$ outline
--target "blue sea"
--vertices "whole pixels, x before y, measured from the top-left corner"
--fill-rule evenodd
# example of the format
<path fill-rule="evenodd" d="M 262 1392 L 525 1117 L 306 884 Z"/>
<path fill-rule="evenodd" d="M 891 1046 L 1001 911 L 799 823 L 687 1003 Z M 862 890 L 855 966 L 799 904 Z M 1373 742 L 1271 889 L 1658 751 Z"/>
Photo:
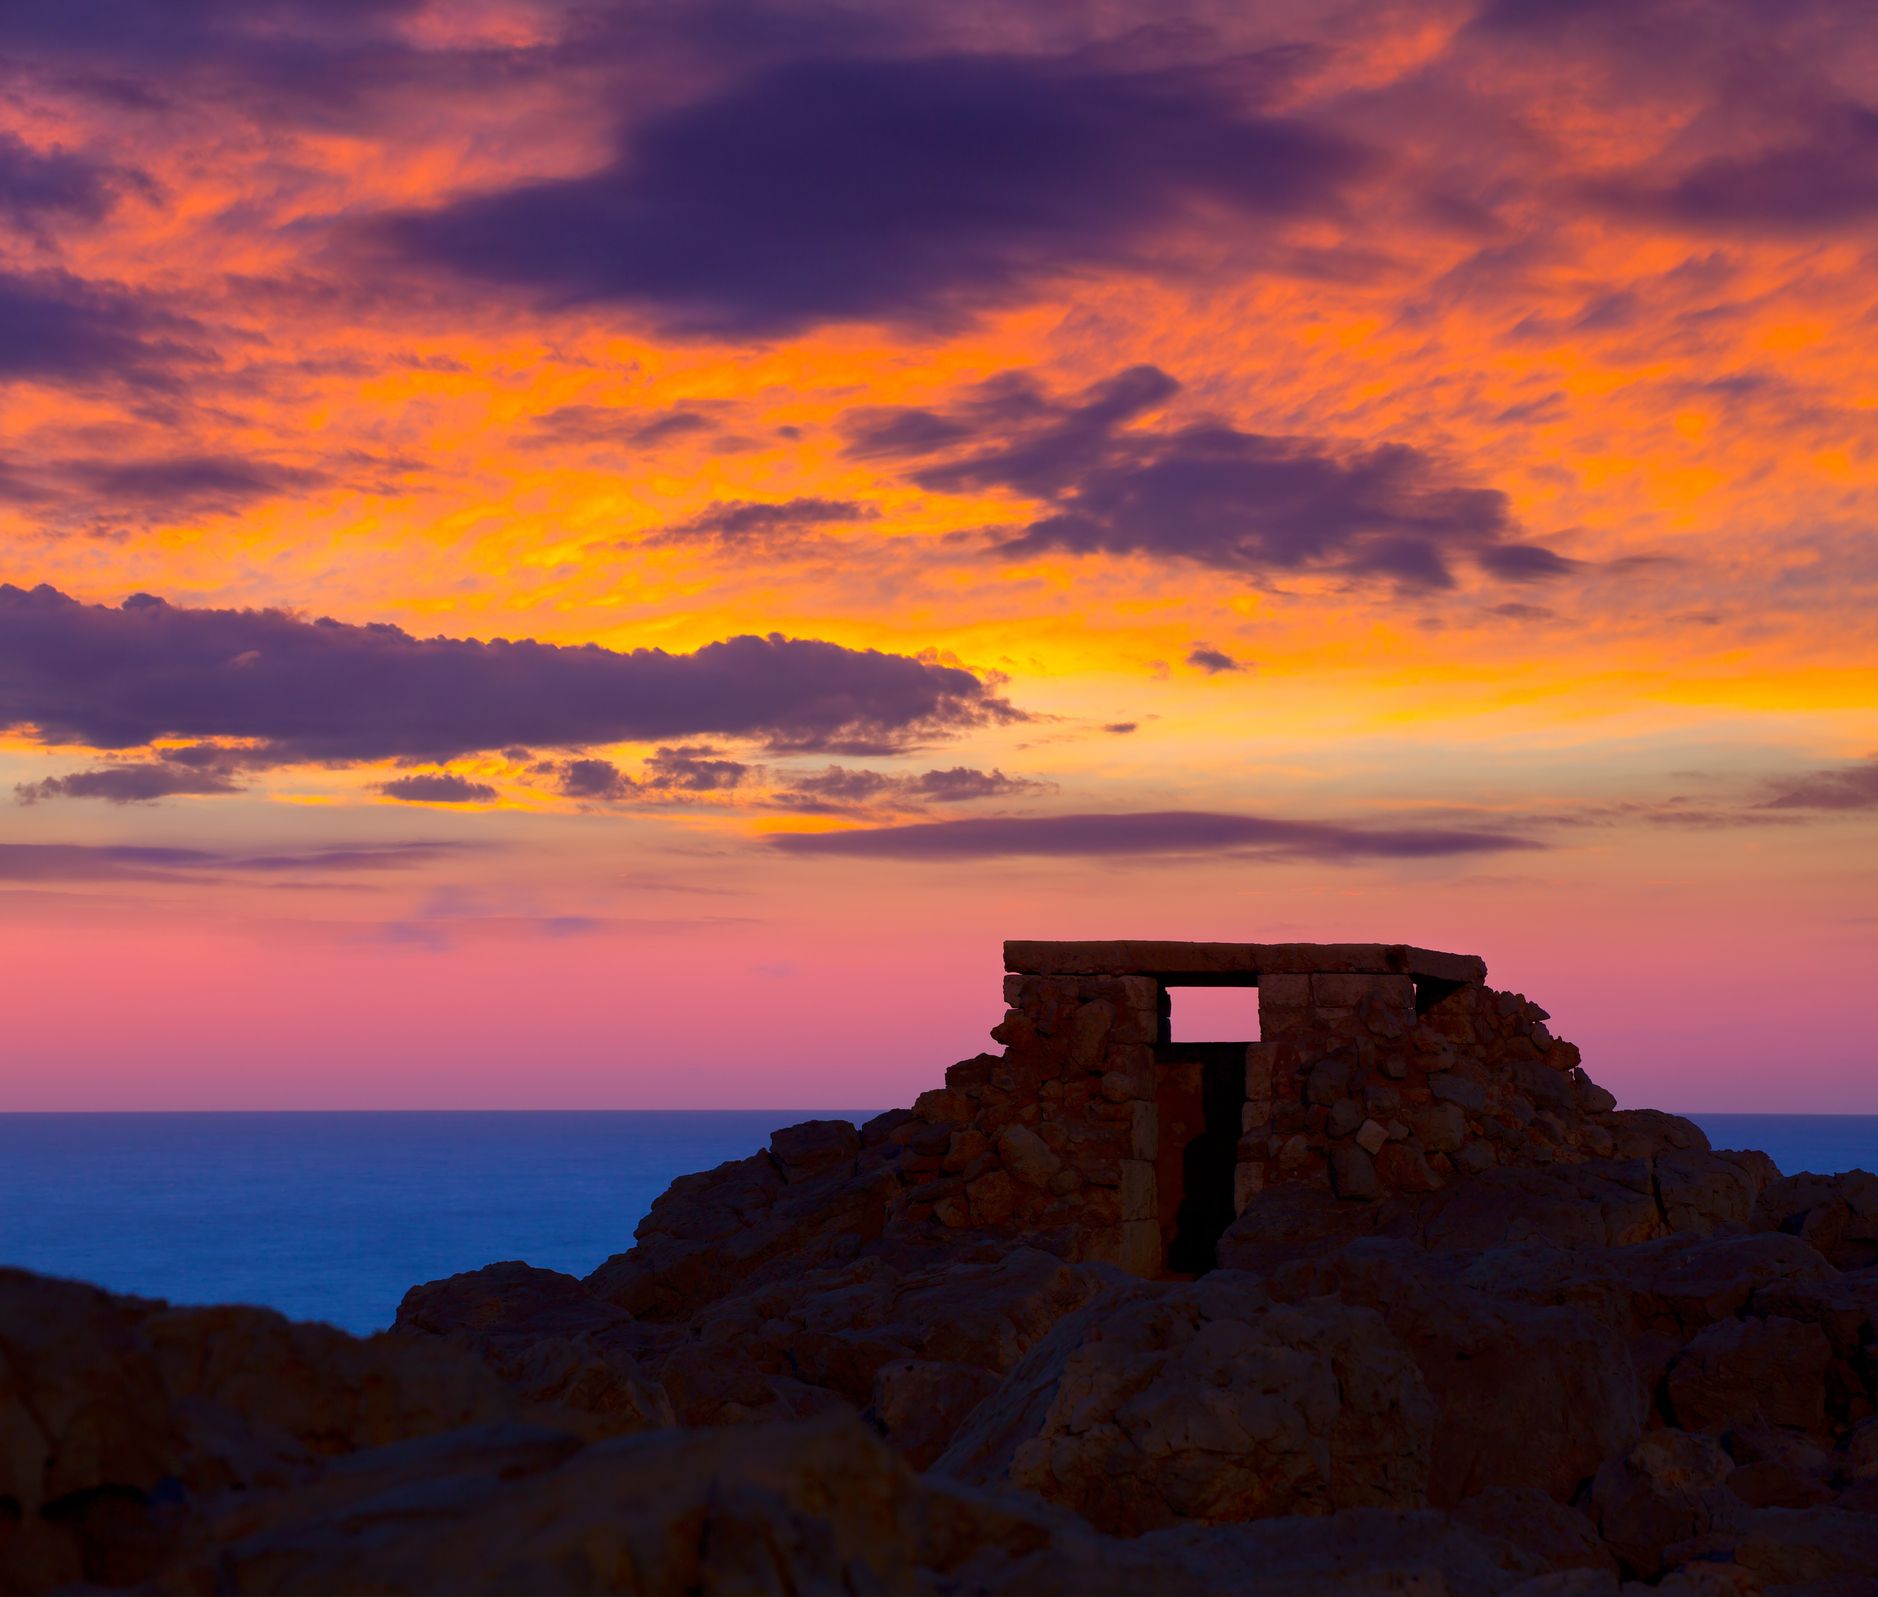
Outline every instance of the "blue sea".
<path fill-rule="evenodd" d="M 631 1245 L 634 1227 L 673 1178 L 755 1152 L 776 1127 L 815 1117 L 866 1118 L 865 1111 L 0 1114 L 0 1263 L 96 1282 L 113 1290 L 185 1302 L 247 1302 L 364 1333 L 387 1326 L 408 1286 L 508 1258 L 582 1275 Z M 1763 1148 L 1785 1172 L 1878 1169 L 1878 1116 L 1695 1115 L 1716 1146 Z"/>

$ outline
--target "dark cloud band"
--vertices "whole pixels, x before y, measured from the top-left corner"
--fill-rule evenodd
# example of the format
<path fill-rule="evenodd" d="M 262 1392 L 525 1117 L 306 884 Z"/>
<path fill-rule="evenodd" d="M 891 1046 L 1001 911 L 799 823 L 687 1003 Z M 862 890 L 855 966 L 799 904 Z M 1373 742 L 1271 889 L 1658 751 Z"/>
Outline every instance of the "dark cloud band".
<path fill-rule="evenodd" d="M 394 626 L 305 619 L 280 610 L 197 610 L 139 594 L 117 608 L 79 603 L 53 589 L 0 585 L 0 725 L 34 728 L 43 739 L 110 749 L 137 747 L 163 737 L 255 739 L 269 758 L 344 761 L 397 757 L 439 760 L 514 744 L 560 747 L 717 734 L 759 738 L 780 749 L 872 753 L 1019 714 L 967 670 L 899 655 L 777 635 L 734 637 L 687 654 L 504 640 L 420 639 Z"/>
<path fill-rule="evenodd" d="M 1195 70 L 1103 71 L 1075 59 L 956 54 L 894 59 L 809 59 L 778 66 L 626 131 L 616 160 L 585 178 L 529 183 L 385 222 L 384 233 L 416 260 L 567 304 L 613 302 L 643 306 L 673 330 L 723 334 L 785 334 L 844 319 L 923 324 L 1016 297 L 1061 269 L 1138 258 L 1137 242 L 1204 204 L 1215 216 L 1284 217 L 1328 211 L 1367 158 L 1346 138 L 1296 121 L 1249 113 L 1215 77 Z"/>

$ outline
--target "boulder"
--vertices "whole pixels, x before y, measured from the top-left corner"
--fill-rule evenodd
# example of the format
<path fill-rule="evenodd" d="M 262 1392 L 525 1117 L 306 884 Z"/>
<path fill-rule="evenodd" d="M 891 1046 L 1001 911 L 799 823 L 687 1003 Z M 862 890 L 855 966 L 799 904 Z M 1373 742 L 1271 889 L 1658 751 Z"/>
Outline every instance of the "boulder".
<path fill-rule="evenodd" d="M 583 1434 L 595 1437 L 676 1423 L 669 1397 L 641 1368 L 634 1350 L 643 1344 L 631 1315 L 597 1298 L 575 1277 L 510 1261 L 412 1288 L 400 1304 L 393 1332 L 413 1340 L 434 1336 L 475 1354 L 526 1402 L 553 1406 L 570 1416 Z"/>
<path fill-rule="evenodd" d="M 1100 1529 L 1129 1535 L 1182 1522 L 1216 1523 L 1349 1506 L 1418 1504 L 1425 1495 L 1436 1413 L 1413 1363 L 1369 1310 L 1331 1303 L 1273 1304 L 1254 1281 L 1217 1270 L 1198 1283 L 1153 1289 L 1126 1289 L 1064 1322 L 981 1408 L 972 1428 L 939 1463 L 940 1473 L 987 1483 L 1000 1478 L 1075 1511 Z"/>

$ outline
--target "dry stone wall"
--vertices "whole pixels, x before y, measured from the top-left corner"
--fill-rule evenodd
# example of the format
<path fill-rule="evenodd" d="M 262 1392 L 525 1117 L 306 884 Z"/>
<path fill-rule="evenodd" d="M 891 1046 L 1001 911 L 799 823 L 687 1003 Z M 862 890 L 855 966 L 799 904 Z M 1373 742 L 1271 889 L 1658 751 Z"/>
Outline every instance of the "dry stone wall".
<path fill-rule="evenodd" d="M 1577 1048 L 1549 1033 L 1547 1012 L 1520 995 L 1487 988 L 1482 960 L 1399 945 L 1110 943 L 1007 943 L 1006 1014 L 991 1036 L 1004 1047 L 951 1066 L 943 1085 L 868 1134 L 892 1147 L 897 1186 L 889 1202 L 889 1226 L 1018 1234 L 1065 1257 L 1106 1261 L 1146 1276 L 1206 1267 L 1216 1235 L 1262 1191 L 1285 1185 L 1325 1187 L 1352 1203 L 1437 1190 L 1459 1172 L 1612 1155 L 1622 1130 L 1611 1096 L 1584 1076 Z M 1176 1043 L 1169 1038 L 1170 994 L 1187 985 L 1257 985 L 1261 1036 L 1256 1042 Z"/>

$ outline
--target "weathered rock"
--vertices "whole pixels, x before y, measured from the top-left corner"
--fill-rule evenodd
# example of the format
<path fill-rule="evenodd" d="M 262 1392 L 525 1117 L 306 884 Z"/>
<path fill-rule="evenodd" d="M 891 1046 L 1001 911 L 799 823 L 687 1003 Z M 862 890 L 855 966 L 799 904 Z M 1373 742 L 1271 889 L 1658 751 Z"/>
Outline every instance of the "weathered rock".
<path fill-rule="evenodd" d="M 1320 1260 L 1283 1269 L 1270 1281 L 1273 1293 L 1308 1304 L 1334 1293 L 1336 1301 L 1372 1308 L 1414 1360 L 1438 1410 L 1429 1484 L 1429 1501 L 1446 1507 L 1492 1488 L 1534 1488 L 1568 1502 L 1607 1456 L 1630 1447 L 1642 1428 L 1647 1413 L 1624 1337 L 1579 1308 L 1500 1300 L 1461 1277 L 1453 1261 L 1432 1260 L 1406 1243 L 1373 1240 L 1352 1245 Z"/>
<path fill-rule="evenodd" d="M 597 1437 L 676 1423 L 668 1395 L 644 1374 L 634 1351 L 640 1342 L 632 1316 L 594 1296 L 577 1278 L 511 1261 L 410 1289 L 400 1306 L 394 1329 L 407 1337 L 436 1336 L 476 1354 L 526 1401 L 566 1410 L 584 1434 Z"/>
<path fill-rule="evenodd" d="M 1331 1304 L 1273 1305 L 1254 1282 L 1218 1271 L 1199 1283 L 1099 1301 L 1058 1328 L 1015 1372 L 1008 1391 L 986 1402 L 977 1430 L 940 1461 L 941 1473 L 987 1482 L 1001 1478 L 1074 1510 L 1104 1530 L 1130 1535 L 1181 1521 L 1217 1523 L 1299 1511 L 1421 1502 L 1426 1488 L 1434 1412 L 1415 1367 L 1370 1311 Z"/>
<path fill-rule="evenodd" d="M 1647 1579 L 1663 1571 L 1669 1549 L 1691 1550 L 1699 1542 L 1720 1546 L 1748 1523 L 1749 1510 L 1724 1484 L 1733 1466 L 1717 1442 L 1711 1438 L 1666 1429 L 1645 1435 L 1623 1458 L 1608 1461 L 1599 1470 L 1590 1490 L 1590 1509 L 1602 1535 L 1627 1570 Z"/>
<path fill-rule="evenodd" d="M 1755 1223 L 1801 1237 L 1837 1267 L 1848 1270 L 1865 1269 L 1878 1263 L 1878 1176 L 1862 1170 L 1835 1176 L 1801 1174 L 1769 1183 L 1757 1198 Z"/>
<path fill-rule="evenodd" d="M 876 1149 L 867 1151 L 872 1159 L 828 1160 L 823 1135 L 818 1131 L 806 1141 L 823 1151 L 791 1171 L 767 1152 L 674 1182 L 635 1232 L 639 1246 L 602 1264 L 587 1280 L 595 1295 L 643 1319 L 680 1318 L 717 1297 L 770 1276 L 850 1259 L 885 1227 L 888 1195 L 898 1184 Z M 935 1170 L 951 1134 L 944 1132 L 934 1153 Z"/>
<path fill-rule="evenodd" d="M 1841 1592 L 1869 1591 L 1878 1580 L 1878 1514 L 1850 1512 L 1833 1506 L 1800 1509 L 1764 1508 L 1751 1513 L 1737 1534 L 1735 1560 L 1768 1589 L 1798 1588 L 1832 1597 Z"/>
<path fill-rule="evenodd" d="M 1453 1520 L 1485 1535 L 1504 1540 L 1525 1551 L 1550 1570 L 1588 1570 L 1614 1577 L 1618 1569 L 1617 1560 L 1587 1515 L 1563 1504 L 1537 1488 L 1494 1486 L 1461 1502 L 1453 1509 Z"/>
<path fill-rule="evenodd" d="M 76 1584 L 125 1585 L 146 1579 L 170 1553 L 192 1499 L 220 1491 L 279 1488 L 347 1451 L 513 1415 L 519 1404 L 474 1358 L 449 1347 L 425 1355 L 392 1338 L 354 1339 L 324 1325 L 294 1323 L 264 1309 L 180 1309 L 10 1270 L 0 1270 L 0 1590 L 31 1591 Z"/>
<path fill-rule="evenodd" d="M 1668 1368 L 1667 1397 L 1675 1422 L 1684 1430 L 1717 1430 L 1733 1426 L 1764 1424 L 1820 1432 L 1825 1423 L 1825 1377 L 1833 1353 L 1825 1335 L 1817 1326 L 1779 1316 L 1719 1321 L 1700 1332 Z"/>

